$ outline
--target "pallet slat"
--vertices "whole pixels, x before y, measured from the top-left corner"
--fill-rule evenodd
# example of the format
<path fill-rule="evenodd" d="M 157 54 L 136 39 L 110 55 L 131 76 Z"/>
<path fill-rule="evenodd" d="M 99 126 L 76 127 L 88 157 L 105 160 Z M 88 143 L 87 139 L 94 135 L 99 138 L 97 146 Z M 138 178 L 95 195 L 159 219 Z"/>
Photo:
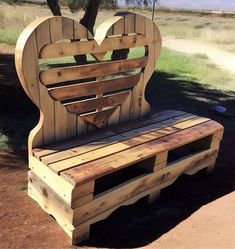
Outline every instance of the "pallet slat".
<path fill-rule="evenodd" d="M 163 121 L 172 118 L 186 114 L 185 112 L 179 111 L 168 110 L 166 111 L 160 112 L 155 115 L 151 118 L 141 120 L 137 122 L 133 121 L 127 124 L 123 124 L 118 127 L 111 128 L 113 129 L 111 130 L 105 130 L 101 132 L 95 134 L 91 134 L 88 136 L 80 136 L 80 139 L 70 139 L 62 143 L 58 143 L 52 144 L 45 146 L 39 147 L 34 149 L 34 156 L 39 159 L 40 159 L 45 156 L 49 155 L 62 151 L 68 150 L 72 148 L 81 147 L 79 146 L 87 144 L 91 142 L 98 141 L 101 139 L 109 137 L 125 132 L 155 123 Z"/>
<path fill-rule="evenodd" d="M 151 174 L 143 175 L 122 184 L 99 195 L 95 196 L 94 201 L 85 205 L 74 210 L 75 221 L 72 225 L 76 226 L 85 222 L 110 209 L 123 205 L 128 200 L 133 198 L 146 191 L 155 187 L 156 185 L 160 189 L 164 186 L 168 185 L 175 181 L 178 177 L 178 176 L 191 170 L 195 168 L 196 166 L 201 167 L 205 167 L 209 166 L 211 162 L 214 158 L 218 151 L 217 149 L 212 149 L 200 153 L 194 156 L 191 156 L 182 160 L 179 162 L 175 163 L 170 166 Z"/>
<path fill-rule="evenodd" d="M 132 48 L 139 47 L 143 47 L 147 45 L 147 40 L 145 36 L 141 35 L 133 35 L 129 36 L 123 36 L 111 37 L 104 39 L 100 46 L 95 40 L 83 41 L 76 41 L 69 43 L 55 43 L 49 44 L 45 46 L 41 49 L 39 57 L 42 59 L 55 58 L 71 56 L 75 55 L 90 54 L 104 54 L 114 48 L 118 50 L 119 49 Z M 59 39 L 54 39 L 54 41 L 61 40 Z"/>
<path fill-rule="evenodd" d="M 135 75 L 123 77 L 119 78 L 115 78 L 111 80 L 94 81 L 85 83 L 79 83 L 75 85 L 69 85 L 51 88 L 49 90 L 49 94 L 56 100 L 60 100 L 60 101 L 64 100 L 92 95 L 96 95 L 100 84 L 102 84 L 104 94 L 105 93 L 133 87 L 137 84 L 140 74 Z"/>
<path fill-rule="evenodd" d="M 73 152 L 76 152 L 76 156 L 72 157 L 70 153 L 70 159 L 66 160 L 67 159 L 61 160 L 61 156 L 65 157 L 65 153 L 57 154 L 56 153 L 53 157 L 41 158 L 44 163 L 50 164 L 50 168 L 57 172 L 66 169 L 66 167 L 73 167 L 79 165 L 79 161 L 83 163 L 96 159 L 99 157 L 104 157 L 108 155 L 116 153 L 123 150 L 123 148 L 129 148 L 164 136 L 192 126 L 200 123 L 208 121 L 208 119 L 202 119 L 198 118 L 194 120 L 195 116 L 189 115 L 185 115 L 184 117 L 176 118 L 171 119 L 166 122 L 158 123 L 124 133 L 112 137 L 108 139 L 104 139 L 92 144 L 88 144 L 82 147 L 72 149 Z M 91 156 L 89 159 L 89 154 Z M 156 131 L 158 132 L 156 135 Z M 56 159 L 58 162 L 57 164 Z"/>
<path fill-rule="evenodd" d="M 106 174 L 110 173 L 134 163 L 141 161 L 165 150 L 177 148 L 179 145 L 183 145 L 194 141 L 210 135 L 217 131 L 222 129 L 221 125 L 212 121 L 207 122 L 187 129 L 179 132 L 168 135 L 166 138 L 164 137 L 154 140 L 115 154 L 87 163 L 76 168 L 69 169 L 61 172 L 61 176 L 63 177 L 75 186 L 86 183 L 92 179 L 96 179 Z M 93 168 L 92 172 L 90 169 Z"/>
<path fill-rule="evenodd" d="M 64 67 L 52 69 L 42 70 L 40 73 L 40 78 L 43 84 L 48 85 L 58 83 L 75 80 L 80 79 L 84 79 L 102 76 L 105 76 L 113 74 L 132 70 L 137 68 L 141 68 L 146 66 L 148 58 L 144 57 L 142 58 L 138 58 L 125 60 L 121 60 L 108 62 L 104 62 L 79 66 Z"/>
<path fill-rule="evenodd" d="M 100 108 L 116 106 L 120 105 L 129 95 L 130 93 L 130 91 L 124 91 L 126 92 L 122 92 L 114 94 L 104 96 L 100 98 L 95 98 L 82 101 L 73 102 L 71 103 L 65 104 L 66 109 L 71 113 L 75 114 L 79 114 L 84 113 L 95 110 Z"/>

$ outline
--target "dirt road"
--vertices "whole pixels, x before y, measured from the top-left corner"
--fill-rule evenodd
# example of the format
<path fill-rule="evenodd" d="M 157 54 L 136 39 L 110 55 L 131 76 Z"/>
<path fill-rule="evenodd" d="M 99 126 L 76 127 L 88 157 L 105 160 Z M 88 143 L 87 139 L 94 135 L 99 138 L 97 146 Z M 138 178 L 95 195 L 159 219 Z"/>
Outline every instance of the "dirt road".
<path fill-rule="evenodd" d="M 162 236 L 151 244 L 142 248 L 149 249 L 157 248 L 172 249 L 208 249 L 213 248 L 230 249 L 235 248 L 235 213 L 234 209 L 235 197 L 235 192 L 233 192 L 220 198 L 202 207 L 190 216 L 190 217 L 179 224 L 170 231 Z"/>
<path fill-rule="evenodd" d="M 163 46 L 181 52 L 192 54 L 204 54 L 215 64 L 221 68 L 226 70 L 228 71 L 235 76 L 235 54 L 227 52 L 219 48 L 214 45 L 201 42 L 188 40 L 180 39 L 165 37 L 163 40 Z"/>

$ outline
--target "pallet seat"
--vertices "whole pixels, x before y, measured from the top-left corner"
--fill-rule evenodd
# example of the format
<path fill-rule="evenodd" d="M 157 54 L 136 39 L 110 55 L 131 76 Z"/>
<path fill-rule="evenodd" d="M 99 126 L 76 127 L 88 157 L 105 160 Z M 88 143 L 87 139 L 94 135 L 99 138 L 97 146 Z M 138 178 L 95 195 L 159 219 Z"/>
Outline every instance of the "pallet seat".
<path fill-rule="evenodd" d="M 62 17 L 48 17 L 37 20 L 25 29 L 17 42 L 16 53 L 16 68 L 24 90 L 40 110 L 40 119 L 38 124 L 29 134 L 29 157 L 28 194 L 48 213 L 54 216 L 57 221 L 75 244 L 88 238 L 91 225 L 107 217 L 120 206 L 132 204 L 147 195 L 150 203 L 159 197 L 161 189 L 171 184 L 182 174 L 193 174 L 204 168 L 213 171 L 223 133 L 223 127 L 213 120 L 180 111 L 168 110 L 151 114 L 149 105 L 144 98 L 146 85 L 155 67 L 155 63 L 160 56 L 161 38 L 156 25 L 151 20 L 139 15 L 125 12 L 119 13 L 102 24 L 98 28 L 94 37 L 80 24 L 68 18 Z M 119 60 L 105 57 L 109 51 L 142 48 L 145 53 L 141 56 Z M 83 65 L 72 62 L 66 58 L 85 54 L 94 59 Z"/>

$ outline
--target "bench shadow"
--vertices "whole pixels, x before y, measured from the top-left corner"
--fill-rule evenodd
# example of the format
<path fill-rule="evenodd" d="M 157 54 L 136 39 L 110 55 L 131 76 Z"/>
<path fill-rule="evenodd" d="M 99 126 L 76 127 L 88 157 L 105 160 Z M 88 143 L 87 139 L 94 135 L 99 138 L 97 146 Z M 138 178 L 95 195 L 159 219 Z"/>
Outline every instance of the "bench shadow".
<path fill-rule="evenodd" d="M 235 168 L 231 166 L 235 159 L 234 147 L 235 127 L 235 118 L 228 118 L 213 115 L 209 110 L 213 106 L 217 104 L 221 104 L 235 111 L 235 93 L 228 93 L 211 89 L 204 85 L 186 80 L 182 81 L 176 80 L 176 75 L 173 75 L 160 72 L 153 75 L 148 85 L 146 93 L 146 98 L 151 104 L 153 111 L 158 111 L 168 109 L 172 109 L 185 111 L 211 118 L 221 123 L 225 128 L 224 138 L 222 142 L 216 169 L 214 173 L 208 176 L 200 172 L 193 176 L 183 176 L 176 180 L 174 184 L 162 190 L 160 200 L 148 205 L 145 197 L 133 205 L 126 207 L 121 207 L 105 220 L 98 223 L 92 226 L 90 239 L 81 244 L 81 246 L 91 246 L 101 248 L 137 248 L 149 244 L 174 227 L 188 217 L 202 206 L 214 200 L 235 190 Z M 17 154 L 20 148 L 26 150 L 27 138 L 29 131 L 36 125 L 38 118 L 38 110 L 32 103 L 22 89 L 17 79 L 14 64 L 14 55 L 0 55 L 0 132 L 8 138 L 7 145 Z"/>
<path fill-rule="evenodd" d="M 0 54 L 0 133 L 4 135 L 7 138 L 3 141 L 12 152 L 27 151 L 27 138 L 30 131 L 35 125 L 37 123 L 39 116 L 39 112 L 37 109 L 25 93 L 17 77 L 15 68 L 14 63 L 14 55 L 10 54 Z M 1 146 L 1 140 L 0 143 Z"/>

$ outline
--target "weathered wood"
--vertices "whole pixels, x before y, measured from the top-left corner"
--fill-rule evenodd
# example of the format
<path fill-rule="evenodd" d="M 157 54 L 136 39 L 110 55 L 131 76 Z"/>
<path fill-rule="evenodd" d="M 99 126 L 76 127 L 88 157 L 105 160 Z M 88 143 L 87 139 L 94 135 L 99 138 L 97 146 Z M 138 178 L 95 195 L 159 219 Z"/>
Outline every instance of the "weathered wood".
<path fill-rule="evenodd" d="M 64 67 L 52 69 L 42 70 L 40 73 L 40 79 L 44 85 L 48 85 L 63 82 L 75 80 L 80 79 L 85 79 L 94 77 L 105 76 L 117 73 L 133 70 L 133 69 L 145 67 L 147 63 L 147 56 L 142 58 L 138 58 L 126 60 L 121 60 L 109 62 L 105 62 L 79 66 Z"/>
<path fill-rule="evenodd" d="M 144 47 L 146 48 L 155 46 L 145 34 L 142 27 L 146 18 L 132 13 L 121 13 L 108 20 L 98 28 L 94 38 L 83 26 L 68 18 L 64 17 L 53 17 L 45 18 L 31 26 L 31 28 L 23 35 L 27 38 L 22 39 L 20 47 L 21 52 L 19 54 L 28 49 L 31 56 L 32 51 L 27 44 L 31 44 L 28 34 L 35 30 L 36 41 L 32 42 L 32 46 L 37 46 L 36 52 L 31 63 L 35 67 L 35 70 L 26 70 L 24 78 L 33 71 L 35 72 L 35 84 L 39 90 L 38 100 L 36 102 L 43 115 L 40 120 L 41 122 L 31 134 L 30 142 L 33 148 L 34 135 L 36 145 L 48 144 L 63 140 L 69 137 L 89 133 L 95 129 L 93 124 L 99 128 L 120 123 L 143 116 L 140 112 L 145 113 L 142 109 L 142 100 L 144 96 L 143 92 L 146 84 L 144 74 L 152 74 L 151 70 L 144 70 L 143 77 L 139 78 L 140 74 L 133 76 L 124 76 L 120 73 L 128 72 L 134 69 L 144 69 L 148 63 L 150 54 L 146 54 L 146 57 L 125 60 L 111 61 L 101 61 L 107 51 L 131 48 Z M 97 88 L 102 90 L 98 94 L 103 96 L 107 92 L 117 91 L 127 88 L 131 88 L 130 96 L 117 106 L 118 110 L 114 110 L 114 114 L 110 115 L 106 115 L 106 121 L 104 115 L 100 118 L 102 111 L 99 107 L 97 113 L 82 119 L 79 112 L 78 117 L 76 117 L 77 113 L 65 113 L 64 109 L 57 102 L 89 96 L 88 94 L 92 94 L 96 95 Z M 94 57 L 100 62 L 87 65 L 71 66 L 59 68 L 50 68 L 39 72 L 38 65 L 38 58 L 54 58 L 86 54 L 90 53 Z M 68 82 L 111 75 L 119 73 L 119 79 L 102 79 L 91 83 L 95 85 L 89 85 L 90 82 L 80 84 L 76 84 Z M 31 83 L 29 79 L 25 85 L 26 92 Z M 63 42 L 64 39 L 72 40 L 72 42 Z M 49 85 L 63 83 L 55 87 Z M 18 72 L 22 66 L 19 61 Z M 41 86 L 42 82 L 46 87 Z M 32 93 L 37 93 L 33 89 Z M 137 99 L 138 104 L 134 104 Z M 92 119 L 97 121 L 92 123 Z M 91 123 L 90 125 L 86 124 L 85 122 Z M 101 123 L 97 122 L 101 119 Z"/>
<path fill-rule="evenodd" d="M 75 186 L 85 183 L 92 179 L 96 179 L 104 175 L 115 171 L 124 167 L 126 167 L 136 162 L 141 161 L 165 150 L 168 150 L 170 146 L 172 150 L 173 149 L 183 145 L 194 141 L 210 135 L 212 133 L 222 129 L 221 125 L 217 124 L 212 121 L 208 121 L 210 122 L 203 123 L 195 127 L 192 127 L 182 131 L 168 135 L 166 139 L 163 137 L 131 148 L 127 150 L 114 154 L 105 157 L 79 166 L 79 171 L 76 167 L 65 171 L 61 172 L 61 176 L 62 176 L 72 184 Z M 90 171 L 90 168 L 93 168 L 93 171 Z M 71 180 L 70 176 L 73 176 Z M 112 163 L 115 161 L 115 164 Z"/>
<path fill-rule="evenodd" d="M 38 82 L 39 82 L 38 71 L 38 64 L 36 59 L 38 51 L 37 52 L 36 36 L 35 31 L 31 32 L 30 26 L 27 31 L 27 29 L 22 33 L 17 42 L 17 46 L 15 54 L 15 59 L 16 69 L 22 85 L 25 91 L 32 101 L 40 108 L 40 98 Z M 38 124 L 31 132 L 28 140 L 29 152 L 32 155 L 32 148 L 43 144 L 43 134 L 42 127 L 44 119 L 43 116 L 42 111 L 40 111 L 40 118 Z M 29 57 L 33 59 L 31 61 L 26 58 L 30 58 Z M 27 39 L 27 45 L 25 43 Z M 23 48 L 26 50 L 23 52 Z"/>
<path fill-rule="evenodd" d="M 104 96 L 101 98 L 96 98 L 80 101 L 65 104 L 66 109 L 70 112 L 76 114 L 87 113 L 85 112 L 93 111 L 100 108 L 116 106 L 120 105 L 126 99 L 130 93 L 129 91 L 125 91 L 120 93 L 112 94 Z"/>
<path fill-rule="evenodd" d="M 122 185 L 101 194 L 95 197 L 94 201 L 74 210 L 74 216 L 76 221 L 72 224 L 75 226 L 79 225 L 96 216 L 112 208 L 121 204 L 127 200 L 132 198 L 137 195 L 147 190 L 152 188 L 157 185 L 162 185 L 165 183 L 175 181 L 179 175 L 188 171 L 192 170 L 196 165 L 206 167 L 210 165 L 210 162 L 213 158 L 217 151 L 216 149 L 212 150 L 208 150 L 200 153 L 195 156 L 192 156 L 173 164 L 172 165 L 157 172 L 152 174 L 143 175 L 122 184 Z"/>
<path fill-rule="evenodd" d="M 43 147 L 34 149 L 34 156 L 40 159 L 43 157 L 53 154 L 58 153 L 62 151 L 63 153 L 72 148 L 76 152 L 72 154 L 79 152 L 75 149 L 81 148 L 81 144 L 84 149 L 84 145 L 91 146 L 90 143 L 95 141 L 100 144 L 100 140 L 109 137 L 113 140 L 112 136 L 122 133 L 137 129 L 141 127 L 164 121 L 169 122 L 168 119 L 176 118 L 181 121 L 191 115 L 180 111 L 175 111 L 167 110 L 169 111 L 160 112 L 148 119 L 139 120 L 138 122 L 133 121 L 130 123 L 121 125 L 117 127 L 112 128 L 112 130 L 106 130 L 98 133 L 83 137 L 80 137 L 80 139 L 71 139 L 65 142 L 61 143 L 57 143 L 52 145 L 48 145 Z"/>
<path fill-rule="evenodd" d="M 99 46 L 95 40 L 83 41 L 76 41 L 69 43 L 55 43 L 49 44 L 43 47 L 40 51 L 40 55 L 39 55 L 41 59 L 55 58 L 86 54 L 102 54 L 114 49 L 122 49 L 139 47 L 143 47 L 147 45 L 147 40 L 145 36 L 141 35 L 133 35 L 129 36 L 122 36 L 105 38 Z"/>
<path fill-rule="evenodd" d="M 169 152 L 165 151 L 164 152 L 157 154 L 155 158 L 155 164 L 153 168 L 153 172 L 156 172 L 166 167 L 167 165 L 168 153 Z M 148 202 L 151 203 L 159 199 L 160 197 L 160 190 L 156 190 L 158 191 L 154 191 L 149 195 L 148 200 Z"/>
<path fill-rule="evenodd" d="M 73 147 L 73 148 L 45 156 L 41 157 L 41 159 L 45 164 L 49 164 L 53 163 L 70 158 L 74 156 L 78 156 L 82 154 L 102 148 L 115 144 L 117 147 L 120 142 L 125 142 L 133 145 L 139 143 L 146 141 L 150 141 L 152 139 L 156 139 L 156 135 L 152 136 L 148 133 L 158 130 L 159 132 L 164 131 L 167 126 L 167 128 L 174 125 L 177 126 L 177 122 L 178 123 L 188 120 L 190 121 L 189 124 L 192 125 L 196 123 L 191 122 L 191 119 L 196 116 L 186 114 L 186 115 L 170 119 L 165 122 L 161 122 L 149 125 L 145 127 L 134 129 L 118 135 L 114 136 L 106 137 L 95 142 L 88 143 L 78 147 Z M 174 131 L 174 129 L 168 132 L 173 132 L 177 129 L 176 126 Z M 167 135 L 164 133 L 162 133 L 162 136 Z M 201 120 L 197 120 L 196 122 L 201 122 Z M 143 138 L 141 141 L 141 136 Z M 184 128 L 186 127 L 188 126 L 184 126 Z M 103 155 L 102 153 L 99 155 Z"/>
<path fill-rule="evenodd" d="M 105 109 L 101 111 L 97 111 L 97 112 L 84 115 L 81 116 L 81 118 L 89 123 L 94 124 L 98 127 L 100 128 L 105 124 L 107 119 L 115 112 L 116 108 L 117 107 L 110 107 L 112 108 Z"/>
<path fill-rule="evenodd" d="M 114 154 L 119 152 L 151 141 L 179 131 L 207 121 L 208 119 L 203 118 L 199 118 L 194 120 L 190 120 L 180 123 L 175 122 L 177 124 L 172 125 L 168 124 L 167 128 L 163 128 L 159 129 L 160 125 L 159 124 L 146 127 L 144 129 L 137 131 L 132 131 L 125 134 L 125 133 L 118 136 L 113 137 L 113 141 L 116 141 L 112 144 L 106 143 L 101 140 L 103 147 L 99 148 L 88 153 L 83 153 L 82 155 L 78 155 L 69 159 L 61 161 L 57 163 L 55 162 L 50 164 L 49 166 L 53 171 L 58 172 L 70 168 L 101 158 Z M 172 124 L 174 121 L 172 119 Z M 128 154 L 128 150 L 126 153 Z M 147 156 L 148 154 L 144 155 Z"/>

